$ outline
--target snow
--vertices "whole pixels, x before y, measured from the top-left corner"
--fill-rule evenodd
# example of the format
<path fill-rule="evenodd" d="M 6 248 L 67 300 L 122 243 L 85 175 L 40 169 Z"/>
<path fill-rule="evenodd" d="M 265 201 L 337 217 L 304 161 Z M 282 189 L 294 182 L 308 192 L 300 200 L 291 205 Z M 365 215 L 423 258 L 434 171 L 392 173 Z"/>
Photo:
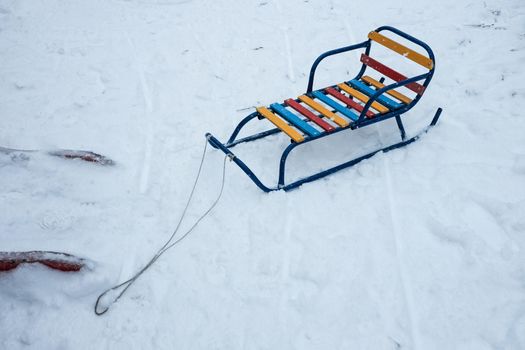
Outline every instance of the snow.
<path fill-rule="evenodd" d="M 112 168 L 51 157 L 43 153 L 0 155 L 0 251 L 54 250 L 67 252 L 95 262 L 92 269 L 79 273 L 62 273 L 31 264 L 0 275 L 0 349 L 459 349 L 525 349 L 525 115 L 525 4 L 518 0 L 393 2 L 389 1 L 305 0 L 210 1 L 180 0 L 0 1 L 0 146 L 24 149 L 83 149 L 106 155 L 117 162 Z M 354 167 L 290 192 L 261 193 L 233 163 L 227 163 L 226 187 L 220 203 L 185 241 L 164 255 L 103 317 L 94 316 L 93 305 L 100 292 L 126 279 L 146 263 L 170 235 L 186 202 L 200 159 L 207 130 L 224 141 L 238 121 L 255 107 L 298 95 L 305 90 L 311 62 L 323 51 L 362 41 L 370 30 L 387 23 L 429 42 L 436 55 L 436 75 L 423 99 L 405 118 L 409 135 L 427 125 L 438 105 L 445 109 L 438 126 L 416 143 L 399 150 L 375 156 Z M 348 134 L 343 132 L 291 156 L 290 180 L 396 140 L 395 122 L 387 122 Z M 240 147 L 237 154 L 252 166 L 265 182 L 275 181 L 279 152 L 288 141 L 282 136 Z M 221 153 L 208 149 L 202 180 L 183 228 L 187 228 L 209 206 L 220 188 Z M 319 68 L 315 86 L 320 87 L 352 78 L 358 68 L 356 53 L 327 60 Z"/>

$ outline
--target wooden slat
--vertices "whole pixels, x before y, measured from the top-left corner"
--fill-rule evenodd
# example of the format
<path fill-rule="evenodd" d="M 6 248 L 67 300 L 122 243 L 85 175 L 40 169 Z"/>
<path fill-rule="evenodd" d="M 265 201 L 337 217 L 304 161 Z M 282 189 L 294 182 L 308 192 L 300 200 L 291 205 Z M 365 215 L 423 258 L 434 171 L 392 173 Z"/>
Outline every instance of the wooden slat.
<path fill-rule="evenodd" d="M 318 136 L 321 134 L 318 130 L 313 127 L 296 115 L 291 112 L 281 105 L 276 103 L 270 105 L 271 109 L 296 127 L 307 134 L 311 136 Z"/>
<path fill-rule="evenodd" d="M 328 132 L 334 131 L 335 129 L 334 127 L 304 107 L 299 103 L 292 99 L 288 99 L 284 101 L 286 105 L 290 106 L 292 108 L 306 117 L 318 125 L 323 129 Z"/>
<path fill-rule="evenodd" d="M 280 129 L 286 134 L 294 141 L 298 143 L 304 141 L 304 137 L 295 129 L 290 126 L 283 120 L 274 114 L 269 110 L 265 107 L 258 107 L 256 109 L 258 113 L 267 119 Z"/>
<path fill-rule="evenodd" d="M 357 121 L 360 117 L 357 115 L 349 109 L 330 98 L 321 92 L 319 91 L 315 91 L 311 93 L 318 99 L 338 112 L 353 120 L 353 121 Z"/>
<path fill-rule="evenodd" d="M 333 88 L 327 88 L 326 87 L 325 92 L 333 96 L 350 107 L 358 111 L 358 112 L 362 112 L 364 108 L 364 106 L 346 96 L 346 95 L 341 94 L 340 92 Z M 366 114 L 367 117 L 370 118 L 374 117 L 374 113 L 369 109 Z"/>
<path fill-rule="evenodd" d="M 395 90 L 390 90 L 386 92 L 386 93 L 406 104 L 412 103 L 412 99 L 411 99 L 407 96 Z M 363 75 L 362 80 L 378 89 L 385 87 L 385 85 L 369 76 L 364 76 Z"/>
<path fill-rule="evenodd" d="M 400 82 L 407 79 L 407 77 L 389 67 L 388 67 L 374 59 L 370 57 L 365 54 L 361 54 L 361 62 L 397 82 Z M 412 82 L 404 86 L 420 95 L 424 93 L 425 87 L 418 83 Z"/>
<path fill-rule="evenodd" d="M 423 66 L 428 69 L 433 69 L 433 61 L 429 58 L 389 38 L 384 36 L 377 32 L 373 31 L 369 33 L 368 38 L 390 49 L 411 60 Z"/>
<path fill-rule="evenodd" d="M 302 95 L 298 97 L 302 102 L 303 102 L 318 112 L 322 114 L 326 117 L 333 121 L 337 124 L 342 127 L 346 127 L 350 123 L 343 118 L 335 114 L 319 104 L 307 96 L 306 95 Z"/>
<path fill-rule="evenodd" d="M 377 90 L 374 89 L 368 85 L 367 85 L 361 81 L 353 79 L 349 83 L 352 87 L 369 96 L 371 96 L 375 94 Z M 388 107 L 391 111 L 403 107 L 403 104 L 395 101 L 391 99 L 383 94 L 382 94 L 377 97 L 377 101 L 383 105 Z"/>
<path fill-rule="evenodd" d="M 368 102 L 369 98 L 369 97 L 357 90 L 351 87 L 344 83 L 338 84 L 339 85 L 337 86 L 350 95 L 356 98 L 362 102 L 366 104 Z M 374 101 L 370 106 L 381 113 L 385 113 L 389 111 L 389 109 L 381 104 L 377 102 Z"/>

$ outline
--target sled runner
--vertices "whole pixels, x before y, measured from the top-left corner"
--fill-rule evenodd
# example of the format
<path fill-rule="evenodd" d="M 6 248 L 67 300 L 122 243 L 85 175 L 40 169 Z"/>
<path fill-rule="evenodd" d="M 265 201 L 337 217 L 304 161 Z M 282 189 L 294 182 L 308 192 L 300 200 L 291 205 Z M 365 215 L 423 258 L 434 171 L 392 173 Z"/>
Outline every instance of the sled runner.
<path fill-rule="evenodd" d="M 369 33 L 367 40 L 361 43 L 325 52 L 316 59 L 311 69 L 306 93 L 294 99 L 288 99 L 281 103 L 274 103 L 267 107 L 259 107 L 239 123 L 226 143 L 222 143 L 210 133 L 206 134 L 207 140 L 213 147 L 221 150 L 244 171 L 259 188 L 266 192 L 282 189 L 286 191 L 354 165 L 363 160 L 371 157 L 381 151 L 385 152 L 405 146 L 417 140 L 423 133 L 436 124 L 443 109 L 438 108 L 429 126 L 415 137 L 407 138 L 401 117 L 418 103 L 434 75 L 435 63 L 434 54 L 428 45 L 410 35 L 390 26 L 383 26 Z M 390 119 L 395 118 L 401 137 L 401 141 L 348 161 L 331 168 L 290 183 L 285 183 L 286 161 L 291 151 L 301 145 L 347 130 L 353 130 Z M 277 186 L 269 187 L 263 184 L 250 168 L 231 151 L 234 146 L 273 135 L 281 133 L 291 138 L 291 142 L 282 153 Z M 363 51 L 360 56 L 361 68 L 354 79 L 317 90 L 312 90 L 316 68 L 323 59 L 330 56 L 358 49 Z M 400 55 L 410 63 L 420 65 L 424 73 L 409 78 L 396 70 L 385 65 L 371 56 L 371 48 L 380 45 Z M 270 121 L 276 128 L 241 138 L 237 138 L 241 130 L 246 124 L 255 119 Z M 392 39 L 398 36 L 424 50 L 426 56 Z M 373 74 L 372 70 L 383 76 L 377 79 L 373 78 Z M 392 82 L 385 85 L 385 79 Z"/>

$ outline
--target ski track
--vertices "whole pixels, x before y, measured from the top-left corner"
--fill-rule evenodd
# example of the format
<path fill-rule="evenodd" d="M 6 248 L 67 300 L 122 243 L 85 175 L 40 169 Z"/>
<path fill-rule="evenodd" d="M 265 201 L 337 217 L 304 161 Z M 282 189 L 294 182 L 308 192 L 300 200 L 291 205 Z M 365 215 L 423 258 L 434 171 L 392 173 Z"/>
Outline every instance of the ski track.
<path fill-rule="evenodd" d="M 290 277 L 290 250 L 291 238 L 293 227 L 293 215 L 289 214 L 286 218 L 282 248 L 280 283 L 281 284 L 279 302 L 279 313 L 280 327 L 282 334 L 280 339 L 289 339 L 288 312 L 289 289 L 291 288 Z M 287 77 L 292 84 L 296 84 L 295 72 L 292 49 L 288 32 L 288 26 L 281 24 L 279 27 L 282 33 L 285 49 L 288 73 Z M 277 9 L 279 21 L 281 23 L 287 23 L 284 19 L 281 0 L 276 0 L 275 5 Z M 291 212 L 292 207 L 290 198 L 286 197 L 286 212 Z M 282 345 L 288 348 L 292 345 L 288 343 Z M 293 85 L 287 90 L 293 93 Z"/>
<path fill-rule="evenodd" d="M 395 245 L 395 250 L 394 255 L 396 260 L 395 262 L 402 289 L 403 299 L 406 306 L 409 328 L 408 333 L 410 337 L 413 349 L 421 349 L 420 342 L 419 331 L 417 325 L 417 315 L 415 310 L 414 299 L 411 282 L 404 258 L 406 253 L 403 249 L 403 242 L 402 231 L 399 225 L 399 216 L 397 212 L 395 200 L 395 194 L 393 189 L 392 180 L 388 156 L 384 153 L 382 155 L 382 164 L 384 176 L 384 184 L 388 200 L 389 217 L 391 226 L 391 230 Z M 380 140 L 383 140 L 385 136 L 382 132 L 381 126 L 376 124 L 374 127 Z"/>
<path fill-rule="evenodd" d="M 409 326 L 410 324 L 409 335 L 414 349 L 419 349 L 419 338 L 414 319 L 414 312 L 413 297 L 411 291 L 410 281 L 407 281 L 406 273 L 401 254 L 403 254 L 400 245 L 400 233 L 398 221 L 398 217 L 396 212 L 392 187 L 392 181 L 387 157 L 383 156 L 383 160 L 382 164 L 385 178 L 384 181 L 387 193 L 391 227 L 395 243 L 396 250 L 395 254 L 398 273 L 401 282 L 404 301 L 407 307 Z M 332 1 L 332 5 L 337 14 L 344 26 L 344 31 L 349 43 L 354 43 L 358 41 L 355 36 L 353 28 L 343 14 Z M 382 139 L 382 133 L 379 125 L 373 125 L 380 140 Z M 358 54 L 355 52 L 350 52 L 350 57 L 358 61 Z M 386 330 L 386 325 L 384 313 L 380 309 L 380 314 Z"/>
<path fill-rule="evenodd" d="M 286 218 L 286 222 L 284 230 L 284 238 L 282 248 L 282 256 L 281 273 L 280 277 L 281 281 L 281 285 L 279 307 L 279 317 L 281 324 L 281 329 L 283 333 L 282 339 L 289 339 L 289 325 L 287 316 L 289 313 L 288 308 L 289 292 L 288 292 L 291 286 L 290 279 L 290 260 L 291 238 L 293 227 L 293 215 L 288 215 Z M 292 206 L 289 198 L 286 198 L 286 206 L 287 212 L 291 212 Z M 285 344 L 287 348 L 291 345 Z"/>
<path fill-rule="evenodd" d="M 279 28 L 282 34 L 285 50 L 287 64 L 287 68 L 288 72 L 287 76 L 291 83 L 296 83 L 294 64 L 291 45 L 289 36 L 288 31 L 289 31 L 289 27 L 283 24 L 279 24 Z M 279 23 L 286 23 L 282 8 L 281 0 L 276 0 L 275 5 L 278 13 Z M 293 93 L 292 87 L 288 90 Z"/>
<path fill-rule="evenodd" d="M 154 136 L 155 133 L 154 128 L 154 121 L 151 119 L 155 118 L 153 114 L 153 105 L 150 88 L 145 76 L 143 65 L 138 58 L 137 49 L 135 44 L 128 31 L 125 31 L 124 34 L 127 42 L 130 48 L 131 56 L 135 65 L 135 69 L 137 70 L 138 79 L 141 89 L 141 91 L 145 106 L 144 116 L 146 127 L 146 135 L 144 143 L 144 152 L 140 174 L 139 187 L 139 191 L 142 195 L 148 190 L 149 182 L 149 177 L 151 165 L 151 159 L 153 150 Z"/>
<path fill-rule="evenodd" d="M 292 56 L 291 45 L 287 29 L 288 28 L 284 27 L 282 29 L 283 33 L 286 50 L 287 61 L 288 67 L 288 76 L 289 80 L 293 83 L 295 83 L 296 79 L 295 77 L 293 60 Z"/>
<path fill-rule="evenodd" d="M 392 184 L 392 178 L 390 170 L 388 157 L 383 154 L 383 165 L 384 169 L 386 190 L 388 202 L 392 232 L 395 244 L 395 255 L 399 277 L 401 281 L 404 300 L 407 307 L 410 328 L 409 332 L 414 350 L 415 349 L 420 349 L 420 343 L 421 345 L 417 323 L 417 317 L 411 283 L 404 258 L 404 253 L 401 232 L 399 225 L 399 216 L 396 209 L 396 204 L 394 200 L 395 193 L 394 195 Z"/>

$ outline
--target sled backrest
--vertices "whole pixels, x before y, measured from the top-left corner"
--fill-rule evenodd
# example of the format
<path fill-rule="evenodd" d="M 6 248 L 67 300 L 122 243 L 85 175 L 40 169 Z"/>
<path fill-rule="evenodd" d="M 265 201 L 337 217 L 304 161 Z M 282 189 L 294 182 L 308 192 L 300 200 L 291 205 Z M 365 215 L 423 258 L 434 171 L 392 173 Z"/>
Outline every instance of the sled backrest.
<path fill-rule="evenodd" d="M 351 81 L 356 85 L 358 90 L 367 94 L 371 101 L 364 109 L 359 118 L 361 120 L 367 113 L 372 104 L 391 101 L 385 94 L 405 104 L 402 113 L 406 112 L 416 104 L 426 89 L 432 78 L 435 67 L 435 59 L 432 50 L 426 43 L 396 28 L 389 26 L 382 26 L 369 33 L 366 41 L 357 44 L 328 51 L 320 55 L 314 62 L 310 71 L 307 93 L 312 93 L 315 74 L 317 67 L 321 61 L 330 56 L 354 50 L 364 50 L 359 58 L 363 66 L 355 78 Z M 371 54 L 372 48 L 376 45 L 386 49 L 387 53 L 393 51 L 392 60 L 400 55 L 401 69 L 384 64 Z M 401 74 L 410 66 L 416 66 L 414 70 L 425 72 L 416 76 Z M 381 76 L 374 78 L 368 72 L 369 68 L 381 74 Z M 414 96 L 408 96 L 403 93 L 403 89 L 408 89 L 407 93 L 413 92 Z M 399 104 L 391 104 L 393 109 L 400 108 Z M 385 78 L 392 79 L 392 83 L 384 83 Z M 391 56 L 387 54 L 388 62 Z"/>
<path fill-rule="evenodd" d="M 423 94 L 431 78 L 435 65 L 433 53 L 428 45 L 409 35 L 394 28 L 385 26 L 377 29 L 368 34 L 369 46 L 365 52 L 361 54 L 360 60 L 366 68 L 370 68 L 376 71 L 397 83 L 402 82 L 408 78 L 407 76 L 371 57 L 370 52 L 372 44 L 376 43 L 400 55 L 410 61 L 426 69 L 426 73 L 430 73 L 423 82 L 415 81 L 402 85 L 406 88 L 414 92 L 419 96 Z M 381 33 L 382 31 L 390 32 L 422 48 L 426 51 L 427 55 L 418 52 Z M 395 90 L 391 90 L 387 93 L 404 102 L 412 101 L 413 100 Z M 363 80 L 377 88 L 381 88 L 382 81 L 379 82 L 368 76 L 364 76 Z"/>

